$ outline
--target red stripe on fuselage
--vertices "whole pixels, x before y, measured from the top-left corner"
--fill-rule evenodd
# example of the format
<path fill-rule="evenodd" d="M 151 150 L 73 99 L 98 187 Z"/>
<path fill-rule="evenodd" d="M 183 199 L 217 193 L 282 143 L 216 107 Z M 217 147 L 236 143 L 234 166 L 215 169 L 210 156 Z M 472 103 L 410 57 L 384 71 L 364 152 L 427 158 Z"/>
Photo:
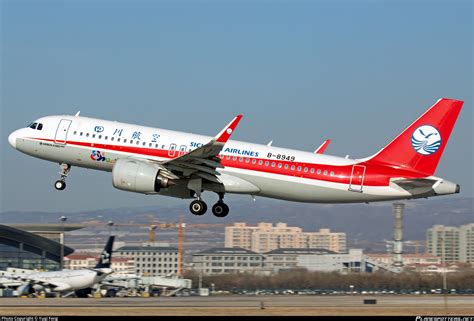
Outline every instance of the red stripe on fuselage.
<path fill-rule="evenodd" d="M 310 179 L 349 185 L 352 172 L 353 165 L 332 165 L 320 164 L 259 158 L 244 157 L 233 155 L 219 155 L 222 165 L 226 167 L 266 173 Z M 420 178 L 425 176 L 420 173 L 386 166 L 379 166 L 362 162 L 354 165 L 361 165 L 366 167 L 363 184 L 365 186 L 388 186 L 390 178 L 396 177 L 411 178 Z M 169 150 L 152 148 L 121 145 L 89 143 L 87 142 L 67 141 L 67 144 L 84 147 L 110 151 L 114 151 L 128 153 L 143 156 L 148 156 L 172 159 L 181 156 L 183 153 L 177 150 Z M 55 142 L 51 139 L 34 138 L 29 138 L 42 141 Z"/>

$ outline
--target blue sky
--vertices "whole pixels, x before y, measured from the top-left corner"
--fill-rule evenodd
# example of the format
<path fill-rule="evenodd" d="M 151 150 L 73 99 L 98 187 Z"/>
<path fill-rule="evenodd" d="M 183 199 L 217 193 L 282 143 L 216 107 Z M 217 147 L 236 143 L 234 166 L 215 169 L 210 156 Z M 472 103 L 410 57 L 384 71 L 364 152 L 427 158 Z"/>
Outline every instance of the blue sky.
<path fill-rule="evenodd" d="M 327 137 L 333 140 L 326 153 L 343 156 L 364 157 L 377 151 L 442 96 L 465 100 L 464 107 L 436 174 L 462 185 L 462 196 L 473 196 L 472 31 L 472 1 L 392 1 L 381 3 L 370 1 L 82 1 L 1 1 L 1 162 L 0 211 L 17 210 L 73 211 L 124 206 L 183 203 L 183 211 L 189 202 L 167 198 L 136 195 L 116 190 L 111 186 L 111 174 L 74 168 L 68 180 L 68 189 L 60 193 L 53 190 L 53 183 L 58 177 L 56 164 L 34 159 L 13 150 L 7 143 L 8 133 L 41 116 L 53 114 L 72 114 L 79 110 L 84 115 L 204 134 L 215 135 L 236 113 L 244 113 L 244 118 L 233 138 L 258 143 L 274 140 L 274 145 L 312 151 Z M 230 201 L 247 201 L 251 198 L 231 197 Z M 215 195 L 204 196 L 211 201 Z"/>

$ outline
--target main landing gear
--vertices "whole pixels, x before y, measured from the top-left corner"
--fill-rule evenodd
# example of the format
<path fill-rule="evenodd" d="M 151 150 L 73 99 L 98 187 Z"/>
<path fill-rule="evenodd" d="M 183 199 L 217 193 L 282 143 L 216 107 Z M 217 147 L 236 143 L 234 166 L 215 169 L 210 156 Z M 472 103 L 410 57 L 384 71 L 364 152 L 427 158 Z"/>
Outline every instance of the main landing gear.
<path fill-rule="evenodd" d="M 59 180 L 55 182 L 54 187 L 55 185 L 56 190 L 63 190 L 66 188 L 66 184 L 65 180 L 69 173 L 71 168 L 71 165 L 67 164 L 60 164 L 61 172 L 60 171 L 60 176 L 61 176 Z"/>
<path fill-rule="evenodd" d="M 212 213 L 217 217 L 224 217 L 228 215 L 229 211 L 229 207 L 224 203 L 223 198 L 224 194 L 223 193 L 219 193 L 219 201 L 215 204 L 213 205 L 212 209 Z M 207 210 L 207 204 L 203 201 L 201 199 L 200 195 L 198 195 L 198 199 L 191 202 L 190 206 L 190 210 L 192 214 L 197 215 L 203 215 Z"/>

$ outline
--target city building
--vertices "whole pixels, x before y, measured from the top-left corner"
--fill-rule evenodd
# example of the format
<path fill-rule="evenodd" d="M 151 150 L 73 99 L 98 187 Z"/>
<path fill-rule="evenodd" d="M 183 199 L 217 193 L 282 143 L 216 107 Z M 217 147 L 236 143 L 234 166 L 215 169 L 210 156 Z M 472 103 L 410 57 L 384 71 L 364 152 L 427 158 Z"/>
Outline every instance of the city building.
<path fill-rule="evenodd" d="M 261 222 L 254 226 L 250 226 L 245 223 L 235 223 L 231 226 L 225 227 L 225 247 L 230 248 L 235 247 L 247 249 L 258 253 L 262 253 L 281 248 L 305 248 L 326 249 L 335 252 L 346 252 L 346 234 L 331 232 L 330 229 L 321 229 L 317 232 L 305 232 L 299 227 L 290 227 L 285 223 L 278 223 L 274 226 L 270 223 Z"/>
<path fill-rule="evenodd" d="M 277 249 L 261 254 L 242 248 L 214 248 L 197 253 L 193 255 L 193 266 L 194 270 L 205 275 L 229 274 L 242 273 L 266 274 L 277 273 L 281 271 L 295 269 L 306 269 L 312 271 L 325 271 L 323 272 L 337 271 L 342 273 L 349 272 L 362 272 L 366 271 L 363 252 L 358 249 L 352 249 L 347 253 L 337 253 L 324 249 L 305 249 L 293 248 Z"/>
<path fill-rule="evenodd" d="M 63 239 L 64 232 L 70 231 L 82 228 L 82 226 L 69 224 L 60 225 L 56 224 L 16 224 L 14 225 L 0 225 L 0 270 L 5 270 L 8 268 L 31 269 L 54 270 L 60 269 L 61 255 L 61 245 L 58 241 Z M 74 249 L 64 245 L 63 250 L 64 255 L 68 255 L 74 252 Z"/>
<path fill-rule="evenodd" d="M 265 258 L 265 267 L 273 272 L 277 272 L 281 270 L 290 269 L 301 267 L 298 261 L 301 256 L 323 256 L 329 254 L 334 254 L 335 252 L 324 249 L 311 249 L 289 248 L 280 248 L 267 252 L 263 254 Z"/>
<path fill-rule="evenodd" d="M 98 261 L 98 257 L 96 254 L 83 253 L 79 254 L 73 254 L 68 256 L 64 258 L 64 263 L 65 269 L 69 269 L 73 270 L 86 268 L 90 269 L 95 267 Z M 131 274 L 135 273 L 135 267 L 134 260 L 130 258 L 118 257 L 113 256 L 112 258 L 111 267 L 114 271 L 114 275 L 120 275 Z"/>
<path fill-rule="evenodd" d="M 436 256 L 428 253 L 422 253 L 418 254 L 410 253 L 404 253 L 402 256 L 402 261 L 404 266 L 408 265 L 417 264 L 441 264 L 441 257 Z M 393 254 L 385 253 L 368 253 L 367 256 L 371 259 L 376 260 L 385 264 L 389 265 L 393 264 Z"/>
<path fill-rule="evenodd" d="M 265 273 L 264 268 L 264 256 L 249 250 L 241 248 L 214 248 L 193 254 L 192 263 L 193 261 L 193 269 L 203 275 L 210 275 L 240 273 Z"/>
<path fill-rule="evenodd" d="M 151 246 L 123 246 L 114 251 L 117 255 L 115 256 L 124 258 L 133 259 L 134 265 L 134 273 L 143 276 L 158 276 L 178 273 L 178 249 L 173 247 Z"/>
<path fill-rule="evenodd" d="M 337 253 L 331 252 L 319 254 L 302 254 L 297 256 L 297 266 L 308 270 L 309 271 L 332 272 L 348 273 L 351 272 L 365 272 L 366 270 L 363 252 L 361 249 L 350 249 L 348 253 Z"/>
<path fill-rule="evenodd" d="M 458 227 L 439 225 L 435 225 L 427 230 L 426 236 L 427 242 L 427 249 L 428 253 L 444 258 L 443 262 L 452 263 L 460 262 L 463 263 L 474 263 L 474 223 L 469 224 Z"/>
<path fill-rule="evenodd" d="M 460 246 L 459 253 L 459 258 L 460 262 L 470 263 L 474 263 L 474 223 L 464 225 L 460 226 L 459 237 L 460 238 L 459 242 Z"/>

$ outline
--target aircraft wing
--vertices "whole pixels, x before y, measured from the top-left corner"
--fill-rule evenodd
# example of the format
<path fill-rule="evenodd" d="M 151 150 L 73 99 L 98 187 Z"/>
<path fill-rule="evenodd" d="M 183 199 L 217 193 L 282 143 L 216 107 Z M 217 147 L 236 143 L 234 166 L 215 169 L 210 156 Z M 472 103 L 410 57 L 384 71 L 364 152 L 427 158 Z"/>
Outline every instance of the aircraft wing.
<path fill-rule="evenodd" d="M 23 287 L 25 285 L 39 285 L 50 288 L 53 290 L 56 288 L 61 288 L 69 285 L 63 283 L 57 282 L 53 282 L 46 280 L 25 277 L 12 275 L 13 276 L 8 276 L 4 275 L 3 277 L 8 278 L 12 280 L 19 281 L 23 283 Z"/>
<path fill-rule="evenodd" d="M 223 168 L 223 167 L 218 156 L 234 131 L 241 119 L 243 115 L 238 115 L 226 126 L 210 141 L 206 144 L 188 153 L 173 159 L 160 163 L 160 166 L 165 168 L 172 174 L 177 172 L 181 172 L 183 177 L 190 177 L 191 175 L 195 175 L 213 182 L 220 183 L 216 176 L 221 174 L 215 170 L 218 168 Z"/>

